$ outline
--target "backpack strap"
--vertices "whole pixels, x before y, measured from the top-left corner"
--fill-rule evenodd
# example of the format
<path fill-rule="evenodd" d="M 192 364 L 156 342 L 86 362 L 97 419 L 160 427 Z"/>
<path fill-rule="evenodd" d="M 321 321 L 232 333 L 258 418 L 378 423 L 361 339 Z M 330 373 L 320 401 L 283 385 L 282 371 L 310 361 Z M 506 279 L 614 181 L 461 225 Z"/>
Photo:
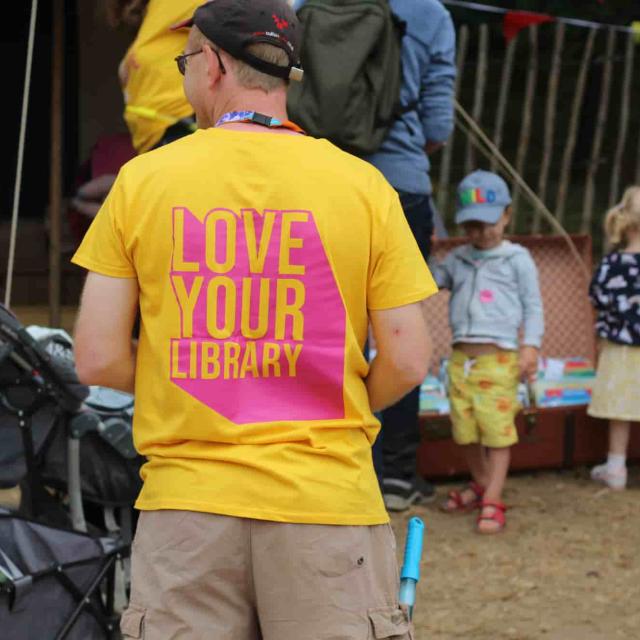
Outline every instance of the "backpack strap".
<path fill-rule="evenodd" d="M 398 104 L 390 118 L 384 120 L 379 119 L 375 122 L 379 126 L 389 127 L 407 113 L 409 113 L 416 110 L 420 102 L 417 99 L 406 105 Z M 399 16 L 392 11 L 390 11 L 391 17 L 397 29 L 402 51 L 402 41 L 406 35 L 407 25 L 406 21 L 402 20 Z M 413 133 L 412 127 L 408 124 L 406 124 L 409 133 Z"/>

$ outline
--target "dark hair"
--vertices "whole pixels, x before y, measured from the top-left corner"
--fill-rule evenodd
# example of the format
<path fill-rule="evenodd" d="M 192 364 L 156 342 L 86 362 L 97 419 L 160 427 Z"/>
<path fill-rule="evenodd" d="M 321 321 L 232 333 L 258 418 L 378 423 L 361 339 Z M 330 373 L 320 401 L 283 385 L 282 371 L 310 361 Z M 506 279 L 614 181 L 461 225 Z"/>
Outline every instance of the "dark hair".
<path fill-rule="evenodd" d="M 149 0 L 106 0 L 106 15 L 108 23 L 114 28 L 122 26 L 137 28 L 141 25 Z"/>

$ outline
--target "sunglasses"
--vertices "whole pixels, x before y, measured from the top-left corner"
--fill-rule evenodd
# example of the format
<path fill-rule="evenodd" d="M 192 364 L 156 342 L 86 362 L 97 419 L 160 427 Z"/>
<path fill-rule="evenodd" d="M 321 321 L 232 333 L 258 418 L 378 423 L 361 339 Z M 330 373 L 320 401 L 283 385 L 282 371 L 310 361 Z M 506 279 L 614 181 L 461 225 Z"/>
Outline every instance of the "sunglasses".
<path fill-rule="evenodd" d="M 179 73 L 184 76 L 186 69 L 186 64 L 188 57 L 202 53 L 204 49 L 200 48 L 202 49 L 196 51 L 179 55 L 174 58 L 178 68 Z M 222 74 L 226 74 L 226 70 L 223 63 L 219 53 L 217 49 L 212 48 L 212 50 L 215 54 L 218 60 L 220 68 Z"/>

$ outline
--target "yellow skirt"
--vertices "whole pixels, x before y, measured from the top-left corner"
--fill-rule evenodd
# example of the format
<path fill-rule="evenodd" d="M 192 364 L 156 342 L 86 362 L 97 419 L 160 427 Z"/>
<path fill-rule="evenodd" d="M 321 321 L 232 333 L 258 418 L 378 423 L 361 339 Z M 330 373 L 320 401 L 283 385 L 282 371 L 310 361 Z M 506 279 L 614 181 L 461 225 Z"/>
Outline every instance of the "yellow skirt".
<path fill-rule="evenodd" d="M 589 415 L 599 418 L 619 420 L 640 421 L 640 347 L 623 345 L 602 340 L 597 370 L 597 375 L 592 394 L 592 398 L 588 411 Z"/>

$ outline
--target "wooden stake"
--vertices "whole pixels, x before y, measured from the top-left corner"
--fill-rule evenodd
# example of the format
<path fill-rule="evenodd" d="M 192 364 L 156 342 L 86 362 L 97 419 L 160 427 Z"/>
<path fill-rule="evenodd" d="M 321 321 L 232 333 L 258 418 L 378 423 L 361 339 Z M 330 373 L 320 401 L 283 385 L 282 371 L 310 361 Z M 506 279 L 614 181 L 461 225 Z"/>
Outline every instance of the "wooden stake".
<path fill-rule="evenodd" d="M 61 286 L 61 228 L 62 206 L 62 179 L 63 155 L 62 150 L 64 63 L 64 0 L 53 0 L 52 18 L 53 22 L 52 63 L 51 120 L 51 147 L 49 205 L 50 220 L 49 257 L 49 326 L 58 327 L 61 321 L 60 294 Z"/>
<path fill-rule="evenodd" d="M 563 154 L 559 184 L 556 202 L 556 217 L 561 225 L 564 217 L 571 165 L 576 142 L 578 125 L 581 113 L 586 81 L 597 32 L 595 29 L 591 29 L 587 38 L 578 75 L 572 108 L 566 143 Z"/>
<path fill-rule="evenodd" d="M 620 175 L 626 140 L 628 133 L 628 129 L 630 110 L 630 99 L 631 85 L 634 63 L 635 39 L 635 34 L 630 33 L 627 37 L 625 59 L 625 65 L 622 89 L 619 133 L 615 152 L 611 178 L 608 206 L 611 207 L 617 202 L 620 197 Z"/>
<path fill-rule="evenodd" d="M 564 23 L 558 22 L 555 26 L 555 34 L 545 112 L 545 123 L 543 149 L 543 155 L 538 183 L 538 195 L 541 201 L 546 202 L 548 183 L 548 177 L 552 159 L 559 81 L 561 73 L 561 62 L 566 28 Z M 541 212 L 536 208 L 532 225 L 532 233 L 536 234 L 540 232 L 541 222 Z"/>
<path fill-rule="evenodd" d="M 455 130 L 454 130 L 442 152 L 439 177 L 437 204 L 438 210 L 445 221 L 448 202 L 454 139 Z M 461 84 L 468 45 L 469 35 L 469 29 L 467 25 L 461 25 L 458 36 L 457 59 L 457 73 L 455 83 L 454 98 L 458 99 L 459 92 Z"/>
<path fill-rule="evenodd" d="M 513 64 L 517 43 L 517 38 L 512 38 L 509 42 L 507 46 L 503 63 L 500 87 L 494 130 L 493 141 L 497 148 L 501 149 L 504 122 L 506 111 L 507 101 L 509 94 L 513 69 Z M 491 170 L 495 172 L 499 163 L 493 157 L 491 165 Z"/>
<path fill-rule="evenodd" d="M 535 96 L 538 72 L 538 26 L 534 25 L 529 28 L 529 47 L 530 51 L 528 69 L 526 83 L 526 88 L 522 114 L 522 122 L 520 130 L 520 137 L 516 157 L 516 163 L 515 167 L 518 174 L 523 175 L 525 163 L 529 147 L 533 114 L 533 108 Z M 513 203 L 513 212 L 510 225 L 512 232 L 516 229 L 518 213 L 518 204 L 520 196 L 520 189 L 517 184 L 514 188 L 512 197 Z"/>
<path fill-rule="evenodd" d="M 488 45 L 489 37 L 489 28 L 487 24 L 481 24 L 479 30 L 478 58 L 476 74 L 476 78 L 473 109 L 472 117 L 477 123 L 481 122 L 486 85 L 487 75 Z M 469 139 L 467 143 L 465 169 L 466 175 L 476 168 L 475 163 L 475 151 L 472 143 Z"/>
<path fill-rule="evenodd" d="M 592 149 L 585 186 L 585 195 L 581 228 L 582 233 L 590 233 L 592 224 L 595 193 L 595 179 L 600 163 L 600 157 L 603 138 L 608 116 L 610 97 L 613 60 L 616 38 L 616 31 L 609 27 L 606 47 L 605 60 L 602 75 L 602 83 L 600 91 L 600 100 Z"/>

